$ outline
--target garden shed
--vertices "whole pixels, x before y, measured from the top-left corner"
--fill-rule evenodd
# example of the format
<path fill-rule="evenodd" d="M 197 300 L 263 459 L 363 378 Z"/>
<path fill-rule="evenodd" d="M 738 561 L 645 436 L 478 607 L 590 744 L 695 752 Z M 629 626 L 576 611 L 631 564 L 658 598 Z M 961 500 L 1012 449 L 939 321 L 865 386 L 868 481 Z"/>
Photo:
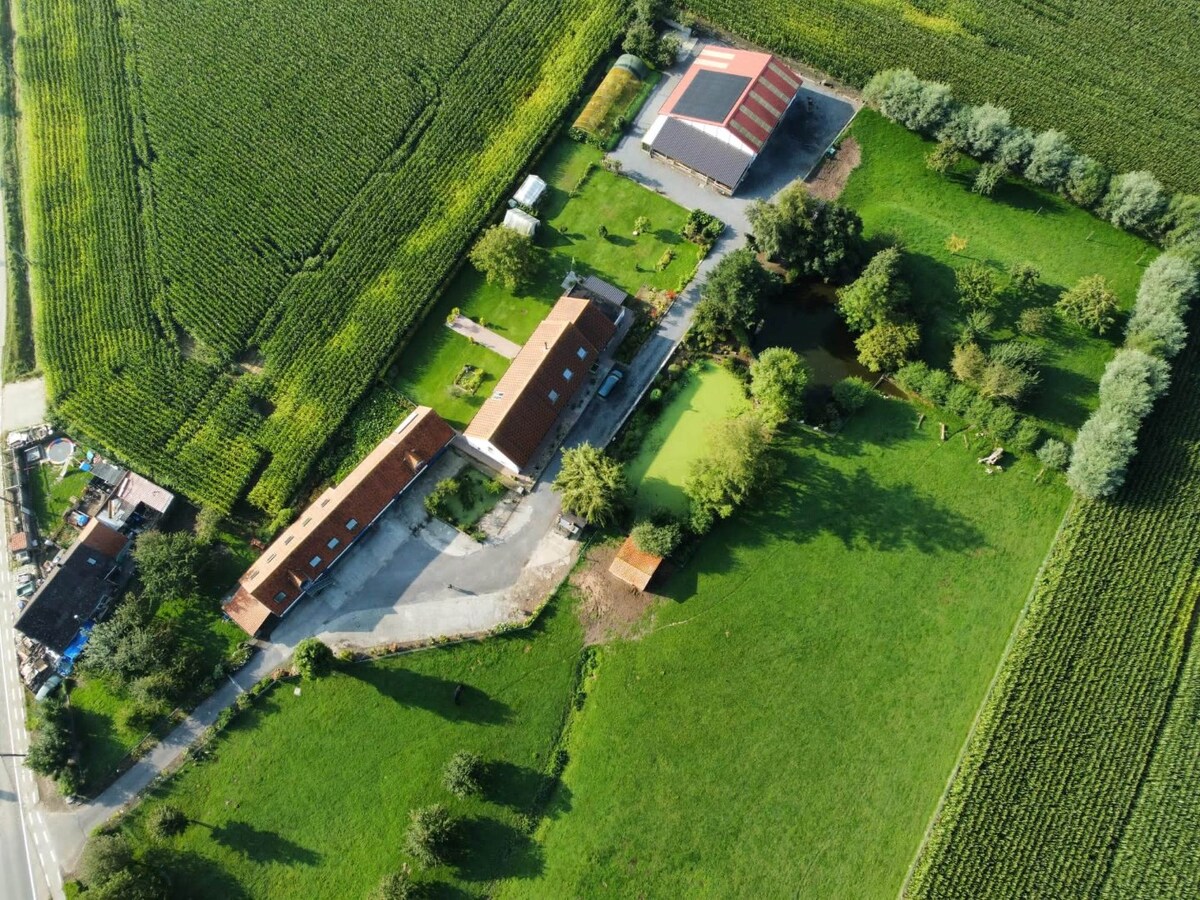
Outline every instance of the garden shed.
<path fill-rule="evenodd" d="M 546 182 L 537 175 L 530 174 L 525 179 L 513 198 L 518 205 L 531 208 L 536 207 L 542 198 L 547 188 Z"/>
<path fill-rule="evenodd" d="M 539 224 L 538 219 L 519 209 L 514 208 L 507 211 L 503 221 L 503 226 L 529 237 L 533 237 Z"/>
<path fill-rule="evenodd" d="M 638 548 L 632 536 L 625 540 L 617 553 L 609 570 L 611 574 L 640 591 L 646 590 L 663 561 L 662 557 L 647 553 Z"/>

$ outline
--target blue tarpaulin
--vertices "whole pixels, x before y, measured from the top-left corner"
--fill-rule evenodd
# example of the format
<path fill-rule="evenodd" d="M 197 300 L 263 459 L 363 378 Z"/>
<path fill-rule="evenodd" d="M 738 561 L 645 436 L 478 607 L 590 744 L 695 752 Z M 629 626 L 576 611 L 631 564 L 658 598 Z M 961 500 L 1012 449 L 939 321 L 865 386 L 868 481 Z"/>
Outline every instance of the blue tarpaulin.
<path fill-rule="evenodd" d="M 75 662 L 85 647 L 90 637 L 94 622 L 89 619 L 83 625 L 78 633 L 67 648 L 63 651 L 57 670 L 63 677 L 71 674 Z"/>

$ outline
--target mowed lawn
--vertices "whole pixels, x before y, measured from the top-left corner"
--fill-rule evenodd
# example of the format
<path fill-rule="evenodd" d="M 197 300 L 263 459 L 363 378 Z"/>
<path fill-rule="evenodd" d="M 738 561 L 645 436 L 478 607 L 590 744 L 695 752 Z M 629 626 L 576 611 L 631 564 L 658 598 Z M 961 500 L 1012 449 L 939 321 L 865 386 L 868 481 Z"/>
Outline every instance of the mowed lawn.
<path fill-rule="evenodd" d="M 977 165 L 967 160 L 947 176 L 929 170 L 923 159 L 934 145 L 869 110 L 862 110 L 849 132 L 862 147 L 862 163 L 852 174 L 840 199 L 860 212 L 868 236 L 894 235 L 908 251 L 914 304 L 924 335 L 923 354 L 931 364 L 946 367 L 965 316 L 956 300 L 954 270 L 977 261 L 992 267 L 1003 284 L 1012 265 L 1030 261 L 1041 271 L 1045 289 L 1037 296 L 1006 302 L 997 312 L 993 340 L 1014 338 L 1016 318 L 1025 307 L 1053 304 L 1059 293 L 1087 275 L 1102 274 L 1117 293 L 1124 311 L 1131 307 L 1143 269 L 1158 252 L 1145 241 L 1117 229 L 1060 198 L 1022 183 L 1007 180 L 990 199 L 969 190 Z M 1103 339 L 1064 324 L 1042 340 L 1048 353 L 1041 389 L 1028 405 L 1028 410 L 1058 431 L 1074 431 L 1095 406 L 1099 377 L 1122 335 L 1124 317 Z M 946 239 L 953 234 L 969 240 L 966 250 L 955 256 L 946 249 Z"/>
<path fill-rule="evenodd" d="M 753 506 L 713 530 L 687 566 L 670 579 L 650 631 L 638 640 L 604 646 L 584 710 L 572 730 L 564 812 L 538 832 L 547 862 L 540 880 L 508 882 L 504 897 L 895 897 L 1068 499 L 1062 482 L 1034 483 L 1035 465 L 1026 461 L 988 477 L 959 436 L 940 444 L 933 421 L 916 431 L 917 410 L 905 403 L 877 398 L 834 439 L 803 436 L 782 439 L 780 472 Z"/>
<path fill-rule="evenodd" d="M 180 895 L 210 898 L 364 898 L 385 874 L 413 862 L 401 849 L 411 809 L 439 801 L 464 818 L 460 855 L 454 864 L 421 874 L 451 896 L 481 896 L 496 877 L 529 878 L 541 870 L 540 854 L 521 826 L 547 776 L 549 752 L 564 718 L 582 634 L 567 601 L 555 601 L 531 630 L 373 663 L 349 666 L 318 682 L 284 683 L 237 720 L 219 740 L 211 760 L 189 765 L 145 802 L 124 827 L 143 851 L 151 845 L 142 823 L 147 812 L 166 800 L 181 807 L 193 822 L 184 835 L 170 840 L 169 872 Z M 460 748 L 478 752 L 488 764 L 483 797 L 460 801 L 442 788 L 440 775 L 447 759 Z M 457 705 L 453 699 L 459 683 L 467 686 Z"/>
<path fill-rule="evenodd" d="M 523 344 L 562 294 L 562 281 L 572 268 L 581 276 L 595 274 L 634 295 L 642 285 L 663 289 L 680 287 L 689 279 L 700 258 L 700 248 L 679 236 L 688 211 L 626 178 L 600 168 L 601 152 L 595 148 L 562 138 L 533 169 L 547 181 L 548 188 L 540 209 L 541 226 L 536 241 L 542 256 L 536 279 L 514 291 L 498 284 L 490 284 L 467 262 L 411 339 L 391 374 L 391 382 L 414 401 L 431 406 L 458 428 L 467 425 L 510 363 L 507 359 L 449 330 L 444 323 L 455 309 L 517 344 Z M 462 396 L 450 388 L 466 364 L 484 370 L 485 379 L 473 395 Z M 642 215 L 651 222 L 650 232 L 633 238 L 633 223 Z M 668 249 L 676 255 L 661 271 L 656 267 Z M 599 237 L 600 224 L 610 231 L 608 238 Z"/>
<path fill-rule="evenodd" d="M 626 466 L 627 480 L 633 491 L 632 503 L 639 515 L 648 515 L 660 510 L 683 516 L 687 511 L 688 501 L 683 489 L 691 464 L 706 454 L 709 436 L 720 421 L 732 415 L 747 402 L 742 384 L 734 375 L 711 360 L 706 360 L 695 365 L 645 436 L 640 452 Z"/>

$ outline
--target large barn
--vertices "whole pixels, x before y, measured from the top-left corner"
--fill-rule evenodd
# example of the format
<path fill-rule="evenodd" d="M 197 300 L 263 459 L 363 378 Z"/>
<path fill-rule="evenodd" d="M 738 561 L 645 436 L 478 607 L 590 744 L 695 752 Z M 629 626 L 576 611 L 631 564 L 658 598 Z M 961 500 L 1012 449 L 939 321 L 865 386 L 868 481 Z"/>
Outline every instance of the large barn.
<path fill-rule="evenodd" d="M 642 142 L 652 156 L 662 158 L 696 175 L 722 193 L 733 195 L 796 97 L 803 80 L 771 54 L 706 45 L 661 108 Z"/>

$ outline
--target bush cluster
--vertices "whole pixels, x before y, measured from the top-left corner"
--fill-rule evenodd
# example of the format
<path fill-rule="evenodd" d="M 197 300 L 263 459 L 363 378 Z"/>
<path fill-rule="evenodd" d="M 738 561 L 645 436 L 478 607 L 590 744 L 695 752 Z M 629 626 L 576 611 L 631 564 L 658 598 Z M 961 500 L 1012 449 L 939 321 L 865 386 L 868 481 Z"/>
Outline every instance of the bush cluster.
<path fill-rule="evenodd" d="M 1033 420 L 1020 416 L 1012 406 L 1003 402 L 997 402 L 984 394 L 975 386 L 964 381 L 955 382 L 947 372 L 931 369 L 924 362 L 915 362 L 905 366 L 896 373 L 895 380 L 902 388 L 955 415 L 986 432 L 1013 452 L 1023 454 L 1030 452 L 1041 437 L 1041 430 Z"/>
<path fill-rule="evenodd" d="M 1189 304 L 1200 289 L 1200 275 L 1192 263 L 1176 253 L 1163 253 L 1144 272 L 1126 331 L 1125 346 L 1111 359 L 1100 382 L 1099 406 L 1078 433 L 1067 478 L 1074 492 L 1091 499 L 1112 496 L 1121 486 L 1136 449 L 1136 438 L 1142 420 L 1169 385 L 1169 360 L 1182 348 L 1187 336 L 1184 318 Z"/>

